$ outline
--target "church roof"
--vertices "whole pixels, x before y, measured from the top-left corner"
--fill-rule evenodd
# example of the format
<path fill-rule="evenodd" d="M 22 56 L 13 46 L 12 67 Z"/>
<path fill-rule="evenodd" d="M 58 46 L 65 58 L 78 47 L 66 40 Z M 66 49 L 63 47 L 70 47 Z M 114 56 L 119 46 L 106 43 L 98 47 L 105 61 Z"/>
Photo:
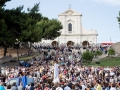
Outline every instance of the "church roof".
<path fill-rule="evenodd" d="M 70 8 L 69 9 L 58 15 L 59 16 L 72 15 L 81 16 L 83 15 L 79 13 Z"/>

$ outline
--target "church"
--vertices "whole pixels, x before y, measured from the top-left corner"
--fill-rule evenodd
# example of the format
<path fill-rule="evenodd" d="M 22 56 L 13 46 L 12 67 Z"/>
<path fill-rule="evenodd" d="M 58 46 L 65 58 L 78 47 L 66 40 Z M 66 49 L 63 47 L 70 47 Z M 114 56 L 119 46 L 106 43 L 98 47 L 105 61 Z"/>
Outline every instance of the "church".
<path fill-rule="evenodd" d="M 61 34 L 62 35 L 58 37 L 54 40 L 42 40 L 42 43 L 54 46 L 58 46 L 63 45 L 68 46 L 72 46 L 83 45 L 81 46 L 96 45 L 97 43 L 97 37 L 98 35 L 96 30 L 87 30 L 83 28 L 82 23 L 82 14 L 79 13 L 70 8 L 69 9 L 58 15 L 58 20 L 62 23 L 63 27 L 64 28 L 60 30 Z"/>

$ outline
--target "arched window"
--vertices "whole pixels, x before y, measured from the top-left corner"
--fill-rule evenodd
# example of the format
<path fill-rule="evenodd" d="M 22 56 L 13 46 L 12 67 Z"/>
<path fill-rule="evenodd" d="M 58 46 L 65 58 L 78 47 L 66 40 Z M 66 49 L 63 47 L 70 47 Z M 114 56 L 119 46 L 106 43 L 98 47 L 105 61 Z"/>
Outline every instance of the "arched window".
<path fill-rule="evenodd" d="M 68 31 L 72 31 L 72 24 L 70 22 L 68 25 Z"/>

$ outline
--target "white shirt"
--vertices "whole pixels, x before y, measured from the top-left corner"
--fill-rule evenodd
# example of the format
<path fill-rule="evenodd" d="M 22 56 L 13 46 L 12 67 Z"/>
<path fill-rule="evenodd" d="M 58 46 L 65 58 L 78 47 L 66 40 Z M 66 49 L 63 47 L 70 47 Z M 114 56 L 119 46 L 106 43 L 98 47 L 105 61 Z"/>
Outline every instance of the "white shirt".
<path fill-rule="evenodd" d="M 66 90 L 71 90 L 71 88 L 67 86 L 63 89 Z"/>
<path fill-rule="evenodd" d="M 64 90 L 60 87 L 57 87 L 56 90 Z"/>
<path fill-rule="evenodd" d="M 114 87 L 111 87 L 110 90 L 118 90 Z"/>
<path fill-rule="evenodd" d="M 82 85 L 82 90 L 85 90 L 86 86 L 85 88 L 85 85 Z"/>

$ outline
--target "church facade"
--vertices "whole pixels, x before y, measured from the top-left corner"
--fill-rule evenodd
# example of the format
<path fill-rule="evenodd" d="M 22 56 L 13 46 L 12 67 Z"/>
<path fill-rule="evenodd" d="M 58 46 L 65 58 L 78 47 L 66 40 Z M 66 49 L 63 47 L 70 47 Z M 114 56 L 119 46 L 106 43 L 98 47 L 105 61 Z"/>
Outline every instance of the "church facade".
<path fill-rule="evenodd" d="M 82 14 L 79 13 L 75 11 L 70 8 L 69 9 L 62 13 L 58 15 L 58 20 L 62 23 L 63 27 L 64 28 L 60 30 L 61 34 L 62 35 L 58 37 L 54 40 L 42 40 L 42 43 L 46 43 L 53 46 L 60 45 L 72 46 L 79 45 L 87 46 L 88 45 L 95 44 L 96 46 L 97 42 L 97 37 L 98 35 L 96 30 L 87 30 L 83 28 L 82 23 Z"/>

